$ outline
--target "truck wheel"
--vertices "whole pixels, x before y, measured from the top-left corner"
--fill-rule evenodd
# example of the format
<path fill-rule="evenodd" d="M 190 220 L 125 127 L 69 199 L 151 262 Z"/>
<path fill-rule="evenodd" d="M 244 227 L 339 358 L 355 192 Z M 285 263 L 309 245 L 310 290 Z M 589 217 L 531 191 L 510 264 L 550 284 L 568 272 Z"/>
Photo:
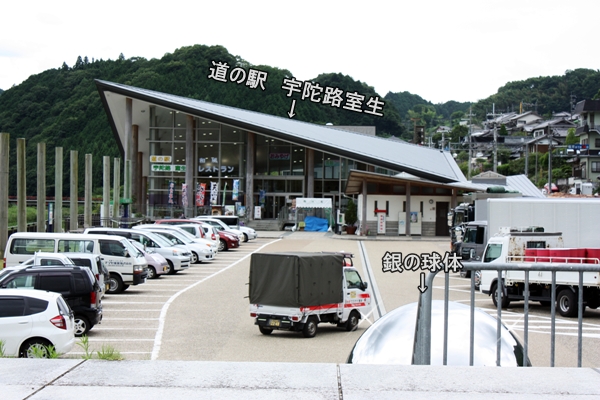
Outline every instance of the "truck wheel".
<path fill-rule="evenodd" d="M 356 312 L 354 311 L 352 312 L 351 312 L 347 321 L 346 322 L 345 327 L 346 331 L 352 331 L 356 330 L 359 323 L 359 318 Z"/>
<path fill-rule="evenodd" d="M 264 335 L 270 335 L 273 331 L 273 329 L 271 328 L 267 328 L 259 325 L 259 331 Z"/>
<path fill-rule="evenodd" d="M 498 284 L 494 283 L 490 294 L 492 298 L 494 306 L 497 307 L 497 296 Z M 507 296 L 502 295 L 502 299 L 501 308 L 506 308 L 510 305 L 510 301 Z"/>
<path fill-rule="evenodd" d="M 308 319 L 304 326 L 303 331 L 303 336 L 306 338 L 311 338 L 315 336 L 317 331 L 317 322 L 316 317 L 312 316 L 308 318 Z"/>
<path fill-rule="evenodd" d="M 569 289 L 565 289 L 560 291 L 557 297 L 556 309 L 562 316 L 567 317 L 574 317 L 578 315 L 577 300 L 575 293 Z"/>
<path fill-rule="evenodd" d="M 108 288 L 107 293 L 112 294 L 116 294 L 120 293 L 124 290 L 123 286 L 124 288 L 123 282 L 118 274 L 112 273 L 111 273 L 108 281 L 109 285 L 109 290 Z"/>

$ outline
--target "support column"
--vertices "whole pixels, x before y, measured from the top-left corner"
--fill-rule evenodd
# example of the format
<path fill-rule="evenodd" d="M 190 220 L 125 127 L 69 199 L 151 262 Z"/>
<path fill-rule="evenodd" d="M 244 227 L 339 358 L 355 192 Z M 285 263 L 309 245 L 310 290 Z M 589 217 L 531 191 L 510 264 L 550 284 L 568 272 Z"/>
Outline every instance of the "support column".
<path fill-rule="evenodd" d="M 406 207 L 405 212 L 406 236 L 409 237 L 411 236 L 410 214 L 411 208 L 411 186 L 410 182 L 406 182 Z"/>
<path fill-rule="evenodd" d="M 457 194 L 458 190 L 456 189 L 452 189 L 452 193 L 451 202 L 450 206 L 451 210 L 455 210 L 454 209 L 457 205 Z"/>
<path fill-rule="evenodd" d="M 92 227 L 92 154 L 85 154 L 85 162 L 84 195 L 84 228 Z"/>
<path fill-rule="evenodd" d="M 146 216 L 146 212 L 145 208 L 146 202 L 146 191 L 143 185 L 143 152 L 137 152 L 137 161 L 138 169 L 134 180 L 134 184 L 137 191 L 137 205 L 138 203 L 137 213 Z"/>
<path fill-rule="evenodd" d="M 46 202 L 46 143 L 38 143 L 37 148 L 38 151 L 37 156 L 37 217 L 37 232 L 46 232 L 45 220 Z"/>
<path fill-rule="evenodd" d="M 110 220 L 109 215 L 110 217 L 110 156 L 103 156 L 103 191 L 102 216 L 100 225 L 104 227 L 111 227 L 108 221 Z"/>
<path fill-rule="evenodd" d="M 131 189 L 132 175 L 131 164 L 134 152 L 133 143 L 133 136 L 132 132 L 133 128 L 132 119 L 132 98 L 126 98 L 125 121 L 125 125 L 124 129 L 125 137 L 124 183 L 124 191 L 123 195 L 124 201 L 123 218 L 129 218 L 131 205 L 132 193 Z"/>
<path fill-rule="evenodd" d="M 18 232 L 27 232 L 27 213 L 26 209 L 27 205 L 26 190 L 26 140 L 23 138 L 18 138 L 17 141 L 17 218 Z"/>
<path fill-rule="evenodd" d="M 131 152 L 132 172 L 132 198 L 134 201 L 131 206 L 132 207 L 132 211 L 139 212 L 139 182 L 135 179 L 138 175 L 138 169 L 140 166 L 138 163 L 138 151 L 139 145 L 138 132 L 139 128 L 138 125 L 132 125 L 132 148 Z"/>
<path fill-rule="evenodd" d="M 10 133 L 0 133 L 0 188 L 3 188 L 0 191 L 0 265 L 1 263 L 3 268 L 4 266 L 1 260 L 4 258 L 4 250 L 5 250 L 8 237 L 8 203 L 9 181 L 9 145 Z"/>
<path fill-rule="evenodd" d="M 314 186 L 314 150 L 307 148 L 306 172 L 307 180 L 306 197 L 311 198 L 315 197 Z"/>
<path fill-rule="evenodd" d="M 247 135 L 246 162 L 246 175 L 245 196 L 246 214 L 246 218 L 249 222 L 254 219 L 254 204 L 253 200 L 254 186 L 254 171 L 256 148 L 256 134 L 252 132 L 248 132 Z"/>
<path fill-rule="evenodd" d="M 363 179 L 362 184 L 362 194 L 363 196 L 361 222 L 360 227 L 361 231 L 360 231 L 362 236 L 366 236 L 367 230 L 367 199 L 368 201 L 367 194 L 367 183 L 366 179 Z"/>
<path fill-rule="evenodd" d="M 64 231 L 63 228 L 63 147 L 55 147 L 55 202 L 54 217 L 54 232 L 58 233 L 62 233 Z"/>
<path fill-rule="evenodd" d="M 120 193 L 120 186 L 121 182 L 120 177 L 120 158 L 114 158 L 114 163 L 113 186 L 113 220 L 119 221 Z"/>
<path fill-rule="evenodd" d="M 194 178 L 194 166 L 195 156 L 194 145 L 195 141 L 194 134 L 194 118 L 190 115 L 186 115 L 186 147 L 185 152 L 186 156 L 185 165 L 185 182 L 187 185 L 187 205 L 184 209 L 185 216 L 189 218 L 194 217 L 194 195 L 195 191 Z"/>
<path fill-rule="evenodd" d="M 143 201 L 142 206 L 142 213 L 145 217 L 146 216 L 148 215 L 147 204 L 147 195 L 148 189 L 147 191 L 148 183 L 148 177 L 144 176 L 141 179 L 142 184 L 141 189 Z"/>
<path fill-rule="evenodd" d="M 76 231 L 78 228 L 78 150 L 71 150 L 70 153 L 70 225 L 69 229 L 72 231 Z"/>

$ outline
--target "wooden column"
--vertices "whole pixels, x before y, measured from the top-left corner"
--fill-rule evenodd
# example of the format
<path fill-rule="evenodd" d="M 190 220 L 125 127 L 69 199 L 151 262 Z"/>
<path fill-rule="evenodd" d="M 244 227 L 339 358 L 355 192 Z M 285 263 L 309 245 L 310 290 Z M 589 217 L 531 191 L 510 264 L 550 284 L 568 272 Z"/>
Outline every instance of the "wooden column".
<path fill-rule="evenodd" d="M 38 151 L 37 156 L 37 223 L 37 232 L 46 232 L 45 220 L 46 202 L 46 143 L 38 143 L 37 147 Z"/>
<path fill-rule="evenodd" d="M 26 190 L 26 140 L 23 138 L 18 138 L 17 141 L 17 218 L 18 232 L 23 232 L 27 231 L 27 213 L 26 209 L 27 205 Z"/>
<path fill-rule="evenodd" d="M 58 233 L 62 233 L 64 231 L 63 228 L 63 147 L 55 147 L 55 194 L 54 225 L 54 232 Z"/>

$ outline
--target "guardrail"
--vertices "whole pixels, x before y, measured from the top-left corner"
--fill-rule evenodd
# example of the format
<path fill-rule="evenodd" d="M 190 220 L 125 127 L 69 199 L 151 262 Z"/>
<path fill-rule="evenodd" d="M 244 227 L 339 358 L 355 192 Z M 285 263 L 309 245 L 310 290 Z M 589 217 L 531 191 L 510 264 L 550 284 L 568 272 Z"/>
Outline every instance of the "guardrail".
<path fill-rule="evenodd" d="M 556 286 L 556 272 L 579 272 L 578 293 L 578 324 L 577 367 L 582 367 L 583 309 L 583 272 L 600 272 L 600 264 L 538 263 L 493 263 L 470 262 L 463 264 L 463 270 L 470 271 L 497 271 L 500 286 L 497 292 L 497 336 L 496 365 L 500 367 L 501 345 L 501 333 L 502 297 L 505 290 L 503 271 L 548 271 L 552 272 L 550 367 L 554 367 L 555 360 Z M 431 324 L 432 290 L 427 290 L 420 295 L 418 307 L 417 328 L 413 356 L 413 365 L 430 365 L 431 357 Z M 524 335 L 523 339 L 524 355 L 523 359 L 528 360 L 529 281 L 529 273 L 524 273 Z M 473 366 L 474 352 L 475 273 L 471 273 L 470 306 L 470 366 Z M 447 366 L 449 281 L 450 275 L 446 272 L 444 294 L 444 331 L 443 364 Z M 438 271 L 427 274 L 425 285 L 433 288 L 433 281 Z"/>

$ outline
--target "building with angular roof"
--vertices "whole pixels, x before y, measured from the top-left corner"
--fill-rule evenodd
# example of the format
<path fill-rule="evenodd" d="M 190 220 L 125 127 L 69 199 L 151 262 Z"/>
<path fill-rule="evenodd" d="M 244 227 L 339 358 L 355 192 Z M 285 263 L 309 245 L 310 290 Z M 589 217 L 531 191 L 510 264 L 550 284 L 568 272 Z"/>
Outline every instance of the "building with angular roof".
<path fill-rule="evenodd" d="M 348 194 L 360 194 L 364 200 L 359 209 L 365 230 L 371 212 L 382 206 L 368 203 L 366 195 L 399 194 L 398 204 L 406 204 L 401 212 L 409 219 L 411 211 L 418 211 L 429 227 L 426 231 L 433 235 L 447 235 L 447 228 L 435 230 L 431 228 L 442 215 L 445 223 L 447 210 L 455 203 L 458 191 L 467 190 L 470 186 L 450 153 L 397 140 L 378 137 L 367 127 L 340 127 L 314 124 L 100 80 L 95 81 L 116 140 L 126 161 L 131 160 L 132 181 L 131 190 L 134 211 L 156 218 L 184 214 L 189 217 L 194 215 L 231 212 L 241 214 L 250 224 L 254 219 L 273 220 L 287 214 L 280 211 L 291 207 L 293 199 L 301 197 L 330 198 L 335 210 L 344 208 Z M 377 178 L 394 176 L 403 172 L 418 180 L 411 186 L 405 181 L 386 186 L 367 179 L 368 174 L 376 174 Z M 364 173 L 362 191 L 347 190 L 352 174 Z M 436 214 L 424 209 L 425 204 L 440 204 Z M 398 225 L 402 215 L 388 216 Z"/>

